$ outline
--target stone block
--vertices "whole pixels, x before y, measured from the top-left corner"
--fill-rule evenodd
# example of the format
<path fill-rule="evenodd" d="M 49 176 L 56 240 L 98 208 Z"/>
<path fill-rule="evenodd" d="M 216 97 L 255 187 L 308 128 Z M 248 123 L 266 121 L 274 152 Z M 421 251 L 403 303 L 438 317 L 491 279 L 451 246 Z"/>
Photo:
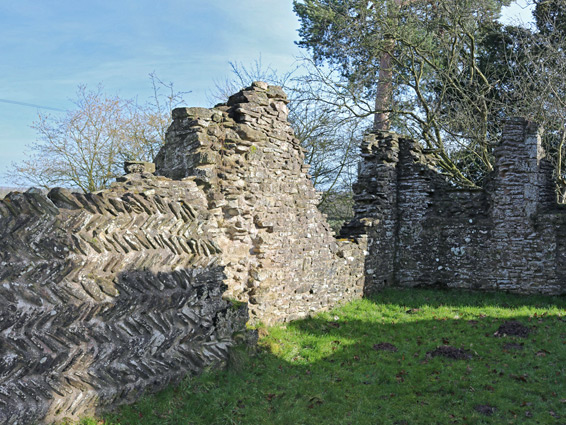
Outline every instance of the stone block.
<path fill-rule="evenodd" d="M 152 174 L 155 172 L 156 168 L 154 163 L 139 161 L 126 161 L 124 164 L 124 170 L 126 174 L 139 173 L 148 173 Z"/>

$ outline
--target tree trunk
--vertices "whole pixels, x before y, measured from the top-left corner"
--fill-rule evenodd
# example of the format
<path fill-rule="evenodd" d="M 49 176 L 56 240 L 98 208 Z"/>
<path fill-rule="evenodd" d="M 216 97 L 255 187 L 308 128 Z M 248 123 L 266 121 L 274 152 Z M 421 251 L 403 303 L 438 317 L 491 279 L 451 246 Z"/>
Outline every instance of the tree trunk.
<path fill-rule="evenodd" d="M 395 47 L 395 39 L 386 37 L 384 41 L 384 48 L 380 58 L 379 71 L 375 104 L 374 124 L 373 126 L 374 130 L 388 131 L 391 125 L 390 116 L 390 110 L 392 109 L 393 85 L 393 80 L 392 57 Z M 410 4 L 417 0 L 394 0 L 394 4 L 396 8 L 400 8 L 405 5 Z"/>
<path fill-rule="evenodd" d="M 391 65 L 392 59 L 391 52 L 394 47 L 394 40 L 387 40 L 385 44 L 387 49 L 381 54 L 375 106 L 374 125 L 373 124 L 374 130 L 388 131 L 390 127 L 390 113 L 388 112 L 391 108 L 393 81 L 393 73 Z"/>

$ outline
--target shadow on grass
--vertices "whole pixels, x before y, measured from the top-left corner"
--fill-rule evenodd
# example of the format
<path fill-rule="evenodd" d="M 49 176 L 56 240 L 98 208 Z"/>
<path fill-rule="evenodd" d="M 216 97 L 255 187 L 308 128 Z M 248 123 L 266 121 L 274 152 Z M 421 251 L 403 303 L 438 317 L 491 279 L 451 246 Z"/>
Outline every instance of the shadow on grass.
<path fill-rule="evenodd" d="M 526 304 L 523 297 L 499 297 L 494 294 L 472 294 L 460 304 L 457 295 L 438 291 L 388 291 L 370 300 L 362 300 L 316 317 L 269 329 L 258 354 L 252 356 L 236 351 L 228 370 L 204 374 L 107 417 L 108 423 L 133 424 L 408 424 L 499 423 L 559 423 L 566 420 L 565 350 L 566 330 L 563 306 L 559 310 L 551 299 L 542 297 Z M 528 338 L 493 336 L 500 324 L 508 320 L 517 320 L 532 329 Z M 426 355 L 440 346 L 463 348 L 473 354 L 470 360 L 456 360 Z M 383 342 L 391 344 L 398 351 L 385 351 Z"/>

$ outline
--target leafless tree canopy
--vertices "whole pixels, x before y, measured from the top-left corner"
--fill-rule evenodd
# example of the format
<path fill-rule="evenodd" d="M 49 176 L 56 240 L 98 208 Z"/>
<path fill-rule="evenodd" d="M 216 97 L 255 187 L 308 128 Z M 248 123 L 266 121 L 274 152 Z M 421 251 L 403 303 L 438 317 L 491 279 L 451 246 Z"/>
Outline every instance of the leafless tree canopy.
<path fill-rule="evenodd" d="M 27 159 L 12 166 L 8 178 L 17 186 L 37 186 L 46 188 L 56 186 L 79 188 L 88 193 L 107 187 L 114 178 L 121 174 L 122 163 L 126 160 L 152 161 L 165 139 L 165 133 L 170 122 L 170 111 L 182 101 L 182 93 L 175 92 L 172 85 L 164 83 L 154 74 L 150 74 L 154 96 L 147 102 L 143 103 L 106 94 L 101 85 L 93 90 L 84 85 L 78 87 L 73 109 L 61 115 L 48 115 L 40 114 L 32 126 L 37 132 L 37 141 L 30 146 Z"/>

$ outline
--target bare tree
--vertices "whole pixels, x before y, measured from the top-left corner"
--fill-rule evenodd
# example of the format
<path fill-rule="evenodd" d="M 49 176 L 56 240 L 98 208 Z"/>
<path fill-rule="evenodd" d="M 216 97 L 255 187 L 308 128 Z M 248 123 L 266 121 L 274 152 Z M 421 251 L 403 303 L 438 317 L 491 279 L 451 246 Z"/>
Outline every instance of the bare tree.
<path fill-rule="evenodd" d="M 513 74 L 509 84 L 506 102 L 508 115 L 524 116 L 541 124 L 544 129 L 543 142 L 549 158 L 554 166 L 554 175 L 557 185 L 557 201 L 566 204 L 566 78 L 564 74 L 566 67 L 566 3 L 562 0 L 547 0 L 545 1 L 536 1 L 534 13 L 536 20 L 536 27 L 534 31 L 515 32 L 506 45 L 505 54 L 505 61 L 512 65 Z"/>
<path fill-rule="evenodd" d="M 484 176 L 492 167 L 491 151 L 499 129 L 491 126 L 498 121 L 490 119 L 500 107 L 499 100 L 493 94 L 497 81 L 481 58 L 488 27 L 495 25 L 500 6 L 508 1 L 476 1 L 445 0 L 434 2 L 423 0 L 296 0 L 293 5 L 301 21 L 299 45 L 308 49 L 312 55 L 311 71 L 306 78 L 308 85 L 322 87 L 323 91 L 311 91 L 316 100 L 360 118 L 373 116 L 375 130 L 391 129 L 419 138 L 430 149 L 434 150 L 442 169 L 458 183 L 465 186 L 475 186 L 479 183 L 469 172 L 456 164 L 453 155 L 463 158 L 471 158 Z"/>
<path fill-rule="evenodd" d="M 329 216 L 329 220 L 337 232 L 342 223 L 353 216 L 351 186 L 357 173 L 358 151 L 362 130 L 370 124 L 369 120 L 364 120 L 346 113 L 338 108 L 330 107 L 328 99 L 321 101 L 315 94 L 324 89 L 323 85 L 305 80 L 304 75 L 309 73 L 306 62 L 301 62 L 292 70 L 282 75 L 270 66 L 265 66 L 259 57 L 250 67 L 240 63 L 230 62 L 232 78 L 216 84 L 216 89 L 211 98 L 217 101 L 225 102 L 230 95 L 249 85 L 254 81 L 263 81 L 283 87 L 289 98 L 289 121 L 305 152 L 305 162 L 310 165 L 309 173 L 316 189 L 322 194 L 319 208 Z"/>
<path fill-rule="evenodd" d="M 154 72 L 149 75 L 152 88 L 152 94 L 148 101 L 140 104 L 137 100 L 125 102 L 126 111 L 125 116 L 126 120 L 123 124 L 125 144 L 124 149 L 120 152 L 121 160 L 153 161 L 158 152 L 165 142 L 166 131 L 171 123 L 171 111 L 184 102 L 183 96 L 190 92 L 176 92 L 172 82 L 164 83 Z"/>
<path fill-rule="evenodd" d="M 238 62 L 229 61 L 230 72 L 230 76 L 221 81 L 215 81 L 215 88 L 213 92 L 208 95 L 210 103 L 226 102 L 230 96 L 245 87 L 249 87 L 253 81 L 262 81 L 267 83 L 284 87 L 294 71 L 294 70 L 282 75 L 270 65 L 264 65 L 261 55 L 255 60 L 249 65 Z"/>
<path fill-rule="evenodd" d="M 151 161 L 165 140 L 165 133 L 170 121 L 170 110 L 182 100 L 182 93 L 175 92 L 171 84 L 165 84 L 154 75 L 150 74 L 153 90 L 153 96 L 149 102 L 140 104 L 135 101 L 105 94 L 101 84 L 94 90 L 90 90 L 84 85 L 79 85 L 74 102 L 75 107 L 62 115 L 46 115 L 40 114 L 32 126 L 36 131 L 39 138 L 29 148 L 28 158 L 17 164 L 12 164 L 12 169 L 7 177 L 17 186 L 27 186 L 32 185 L 46 188 L 54 186 L 69 186 L 79 188 L 86 192 L 91 192 L 107 187 L 111 181 L 121 174 L 121 166 L 124 160 L 142 160 Z"/>
<path fill-rule="evenodd" d="M 370 121 L 351 116 L 338 108 L 331 107 L 328 103 L 328 98 L 323 101 L 319 100 L 316 94 L 321 92 L 321 85 L 305 83 L 303 75 L 292 79 L 292 86 L 289 90 L 291 97 L 289 120 L 294 129 L 296 136 L 305 150 L 305 162 L 310 165 L 310 174 L 316 188 L 323 192 L 322 203 L 326 201 L 327 197 L 336 191 L 350 191 L 352 181 L 356 173 L 358 158 L 358 148 L 361 141 L 363 130 L 370 125 Z"/>

